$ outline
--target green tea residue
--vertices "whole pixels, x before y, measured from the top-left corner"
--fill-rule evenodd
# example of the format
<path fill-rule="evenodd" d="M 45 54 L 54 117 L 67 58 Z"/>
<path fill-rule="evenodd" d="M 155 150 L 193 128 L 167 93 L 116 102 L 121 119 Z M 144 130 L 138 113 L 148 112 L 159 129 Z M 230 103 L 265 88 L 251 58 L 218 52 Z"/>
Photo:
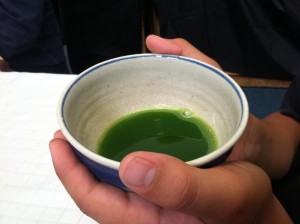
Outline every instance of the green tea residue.
<path fill-rule="evenodd" d="M 214 131 L 208 124 L 198 117 L 194 116 L 189 110 L 161 109 L 150 109 L 136 112 L 127 116 L 123 117 L 112 124 L 100 138 L 97 147 L 97 153 L 103 156 L 114 160 L 119 161 L 128 154 L 135 151 L 147 151 L 163 153 L 171 155 L 185 161 L 189 161 L 205 155 L 217 148 L 217 139 Z"/>

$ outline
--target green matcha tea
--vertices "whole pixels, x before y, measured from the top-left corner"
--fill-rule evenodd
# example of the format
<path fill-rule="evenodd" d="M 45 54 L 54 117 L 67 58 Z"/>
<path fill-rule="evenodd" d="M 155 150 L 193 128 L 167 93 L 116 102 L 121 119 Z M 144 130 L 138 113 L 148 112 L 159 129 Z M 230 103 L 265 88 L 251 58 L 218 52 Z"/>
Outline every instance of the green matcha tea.
<path fill-rule="evenodd" d="M 104 133 L 100 138 L 97 147 L 97 153 L 103 156 L 114 160 L 119 161 L 128 154 L 135 151 L 147 151 L 163 153 L 171 155 L 185 161 L 189 161 L 205 155 L 217 148 L 217 139 L 214 130 L 206 122 L 195 116 L 189 110 L 161 109 L 151 109 L 147 110 L 139 111 L 121 118 L 112 124 Z"/>

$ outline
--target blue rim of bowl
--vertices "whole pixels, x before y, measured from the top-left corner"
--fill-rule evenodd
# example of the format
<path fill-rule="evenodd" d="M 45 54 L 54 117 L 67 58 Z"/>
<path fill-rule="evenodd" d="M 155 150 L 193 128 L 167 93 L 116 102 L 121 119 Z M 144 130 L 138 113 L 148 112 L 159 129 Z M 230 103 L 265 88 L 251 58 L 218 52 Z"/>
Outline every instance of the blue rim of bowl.
<path fill-rule="evenodd" d="M 120 162 L 109 159 L 101 156 L 93 152 L 78 142 L 68 129 L 64 119 L 64 105 L 67 98 L 74 85 L 91 73 L 95 70 L 100 68 L 120 61 L 136 59 L 137 58 L 153 58 L 153 57 L 177 60 L 185 61 L 191 63 L 204 67 L 210 70 L 221 77 L 228 83 L 229 83 L 236 93 L 239 98 L 240 103 L 241 107 L 241 112 L 240 123 L 234 135 L 224 144 L 216 150 L 202 157 L 186 162 L 189 165 L 198 167 L 207 164 L 207 160 L 212 161 L 220 157 L 232 148 L 237 140 L 238 140 L 244 131 L 248 122 L 249 112 L 249 108 L 247 100 L 245 95 L 240 86 L 228 75 L 222 71 L 204 62 L 194 59 L 182 56 L 171 55 L 165 54 L 154 54 L 150 53 L 148 54 L 136 54 L 119 57 L 102 62 L 91 67 L 79 74 L 77 78 L 70 83 L 64 90 L 61 95 L 59 99 L 57 113 L 59 127 L 66 138 L 74 148 L 90 159 L 94 161 L 99 163 L 104 164 L 108 167 L 113 169 L 118 170 Z"/>

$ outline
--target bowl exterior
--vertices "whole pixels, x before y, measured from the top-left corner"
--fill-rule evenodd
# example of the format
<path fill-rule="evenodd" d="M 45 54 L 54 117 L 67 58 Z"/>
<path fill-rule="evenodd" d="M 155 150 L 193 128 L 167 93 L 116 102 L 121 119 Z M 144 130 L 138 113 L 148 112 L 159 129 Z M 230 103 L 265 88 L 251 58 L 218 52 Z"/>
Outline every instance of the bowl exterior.
<path fill-rule="evenodd" d="M 73 149 L 76 155 L 79 159 L 99 181 L 102 181 L 109 184 L 127 191 L 129 191 L 129 190 L 123 183 L 120 178 L 118 171 L 114 169 L 101 164 L 96 162 L 85 156 L 73 147 Z M 230 154 L 232 150 L 233 149 L 231 149 L 224 154 L 223 154 L 219 157 L 213 160 L 208 163 L 201 166 L 198 167 L 200 168 L 209 168 L 220 164 L 224 162 Z"/>
<path fill-rule="evenodd" d="M 73 149 L 76 155 L 79 159 L 89 170 L 98 180 L 112 185 L 125 190 L 128 190 L 128 188 L 124 185 L 119 176 L 118 172 L 119 171 L 101 164 L 94 161 L 84 155 L 77 150 L 73 147 Z"/>

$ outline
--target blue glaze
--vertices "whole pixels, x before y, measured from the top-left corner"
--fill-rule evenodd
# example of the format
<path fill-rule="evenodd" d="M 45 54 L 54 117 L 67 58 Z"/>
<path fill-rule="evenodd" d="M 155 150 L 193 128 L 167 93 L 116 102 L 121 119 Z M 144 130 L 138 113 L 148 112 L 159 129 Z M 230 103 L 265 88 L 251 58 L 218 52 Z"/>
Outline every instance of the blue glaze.
<path fill-rule="evenodd" d="M 92 173 L 98 180 L 108 183 L 112 185 L 120 188 L 125 190 L 129 190 L 128 189 L 122 182 L 119 176 L 118 171 L 107 167 L 95 162 L 84 155 L 74 148 L 73 149 L 75 153 L 79 159 Z"/>
<path fill-rule="evenodd" d="M 123 183 L 120 178 L 117 170 L 110 168 L 104 166 L 95 162 L 82 154 L 77 150 L 74 147 L 73 149 L 75 153 L 79 159 L 91 172 L 99 181 L 102 181 L 109 184 L 127 191 L 130 191 Z M 232 150 L 230 150 L 225 154 L 224 154 L 212 161 L 200 167 L 201 168 L 209 168 L 220 164 L 224 162 L 230 154 Z"/>

